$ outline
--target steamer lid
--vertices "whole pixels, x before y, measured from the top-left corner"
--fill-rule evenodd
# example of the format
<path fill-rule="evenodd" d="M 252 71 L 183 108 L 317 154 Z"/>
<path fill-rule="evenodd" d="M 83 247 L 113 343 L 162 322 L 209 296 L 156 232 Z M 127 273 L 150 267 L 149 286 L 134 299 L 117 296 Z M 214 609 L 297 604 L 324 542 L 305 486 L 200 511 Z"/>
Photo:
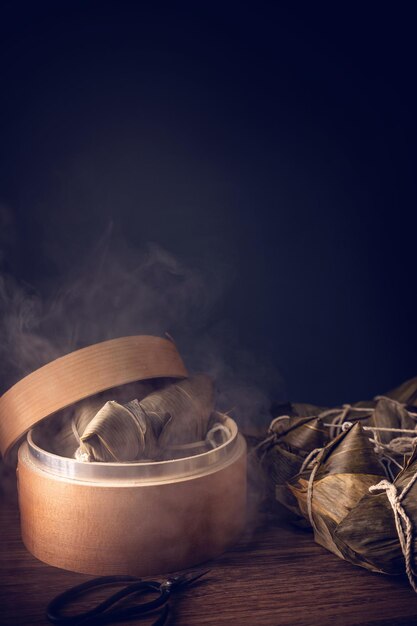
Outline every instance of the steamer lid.
<path fill-rule="evenodd" d="M 3 456 L 7 461 L 16 443 L 35 425 L 52 414 L 90 396 L 114 387 L 133 382 L 158 378 L 184 378 L 188 375 L 182 360 L 173 341 L 169 339 L 146 335 L 119 338 L 92 345 L 70 353 L 51 362 L 36 370 L 18 382 L 0 397 L 0 449 Z"/>

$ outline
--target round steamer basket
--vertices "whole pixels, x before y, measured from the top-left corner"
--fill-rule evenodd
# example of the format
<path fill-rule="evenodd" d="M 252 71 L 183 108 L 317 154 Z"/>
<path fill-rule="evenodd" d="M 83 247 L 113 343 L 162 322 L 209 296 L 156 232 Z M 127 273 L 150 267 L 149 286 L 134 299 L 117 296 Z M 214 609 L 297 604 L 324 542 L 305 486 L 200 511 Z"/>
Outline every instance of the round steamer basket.
<path fill-rule="evenodd" d="M 54 455 L 44 450 L 38 443 L 41 439 L 41 426 L 31 432 L 19 451 L 18 477 L 22 532 L 23 541 L 30 552 L 39 559 L 57 567 L 95 575 L 126 574 L 141 576 L 183 569 L 217 556 L 234 543 L 244 527 L 246 498 L 246 445 L 233 420 L 224 416 L 224 422 L 230 433 L 229 439 L 219 447 L 199 455 L 170 461 L 138 463 L 84 463 Z"/>
<path fill-rule="evenodd" d="M 190 457 L 158 462 L 112 463 L 85 463 L 52 454 L 48 449 L 44 419 L 83 399 L 103 391 L 132 382 L 162 378 L 181 379 L 188 374 L 173 342 L 159 337 L 137 336 L 111 340 L 76 351 L 49 363 L 20 381 L 0 397 L 0 448 L 5 459 L 10 461 L 19 442 L 28 433 L 26 441 L 20 446 L 17 472 L 22 535 L 25 545 L 34 556 L 51 565 L 93 575 L 128 574 L 142 576 L 183 569 L 217 556 L 235 542 L 245 525 L 246 499 L 246 445 L 235 424 L 229 417 L 218 415 L 230 433 L 226 441 L 215 449 Z"/>

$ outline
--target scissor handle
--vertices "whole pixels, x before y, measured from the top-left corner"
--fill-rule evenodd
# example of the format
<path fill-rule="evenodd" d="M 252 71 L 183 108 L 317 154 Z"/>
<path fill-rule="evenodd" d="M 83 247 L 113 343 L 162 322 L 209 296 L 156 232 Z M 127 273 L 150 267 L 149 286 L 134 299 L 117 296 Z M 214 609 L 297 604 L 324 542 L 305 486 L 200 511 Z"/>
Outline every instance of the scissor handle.
<path fill-rule="evenodd" d="M 163 606 L 168 600 L 170 593 L 170 588 L 155 581 L 146 581 L 128 576 L 108 576 L 94 579 L 73 587 L 54 598 L 47 607 L 47 618 L 51 623 L 61 626 L 73 626 L 82 624 L 86 626 L 105 624 L 110 622 L 127 620 L 147 614 Z M 115 585 L 127 582 L 124 587 L 105 600 L 86 612 L 70 615 L 62 615 L 62 609 L 87 591 L 106 585 Z M 151 592 L 157 593 L 157 598 L 122 609 L 107 610 L 122 599 L 130 595 L 142 593 Z M 155 624 L 164 624 L 167 614 L 165 610 Z"/>

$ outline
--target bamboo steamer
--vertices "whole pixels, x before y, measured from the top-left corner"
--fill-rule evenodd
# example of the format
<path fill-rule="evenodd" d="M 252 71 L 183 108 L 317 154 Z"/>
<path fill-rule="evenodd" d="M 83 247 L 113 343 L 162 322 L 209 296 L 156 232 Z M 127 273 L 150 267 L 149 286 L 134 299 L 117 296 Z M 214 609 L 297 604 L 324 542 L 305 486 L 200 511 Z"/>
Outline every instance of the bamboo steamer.
<path fill-rule="evenodd" d="M 128 574 L 138 576 L 169 572 L 189 567 L 216 556 L 232 545 L 244 528 L 246 504 L 246 445 L 235 424 L 229 417 L 218 415 L 218 419 L 226 425 L 230 435 L 225 443 L 214 449 L 191 457 L 158 462 L 112 463 L 84 463 L 54 454 L 45 447 L 45 418 L 57 411 L 93 394 L 130 382 L 162 377 L 177 378 L 185 377 L 187 373 L 174 344 L 166 339 L 142 336 L 116 339 L 79 350 L 46 365 L 20 381 L 0 398 L 0 447 L 6 459 L 11 457 L 13 449 L 30 428 L 25 440 L 19 447 L 17 472 L 22 538 L 28 550 L 38 559 L 56 567 L 96 575 Z"/>

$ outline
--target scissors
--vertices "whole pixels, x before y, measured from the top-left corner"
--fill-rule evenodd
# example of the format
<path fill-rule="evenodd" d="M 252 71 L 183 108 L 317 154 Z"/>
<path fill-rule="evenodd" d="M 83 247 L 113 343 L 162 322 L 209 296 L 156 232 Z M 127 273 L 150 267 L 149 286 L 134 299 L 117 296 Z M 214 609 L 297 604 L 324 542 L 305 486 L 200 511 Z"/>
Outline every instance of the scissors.
<path fill-rule="evenodd" d="M 99 626 L 110 623 L 144 618 L 152 614 L 158 614 L 151 626 L 163 626 L 167 621 L 170 609 L 168 601 L 172 593 L 192 584 L 206 574 L 210 570 L 197 570 L 172 576 L 161 582 L 153 580 L 144 580 L 129 576 L 107 576 L 96 578 L 71 588 L 55 597 L 48 605 L 46 614 L 49 621 L 59 626 Z M 124 585 L 121 589 L 91 609 L 77 614 L 63 615 L 63 609 L 78 599 L 83 594 L 106 585 Z M 128 607 L 111 608 L 121 600 L 131 595 L 141 595 L 153 593 L 156 597 L 147 601 L 139 602 Z"/>

